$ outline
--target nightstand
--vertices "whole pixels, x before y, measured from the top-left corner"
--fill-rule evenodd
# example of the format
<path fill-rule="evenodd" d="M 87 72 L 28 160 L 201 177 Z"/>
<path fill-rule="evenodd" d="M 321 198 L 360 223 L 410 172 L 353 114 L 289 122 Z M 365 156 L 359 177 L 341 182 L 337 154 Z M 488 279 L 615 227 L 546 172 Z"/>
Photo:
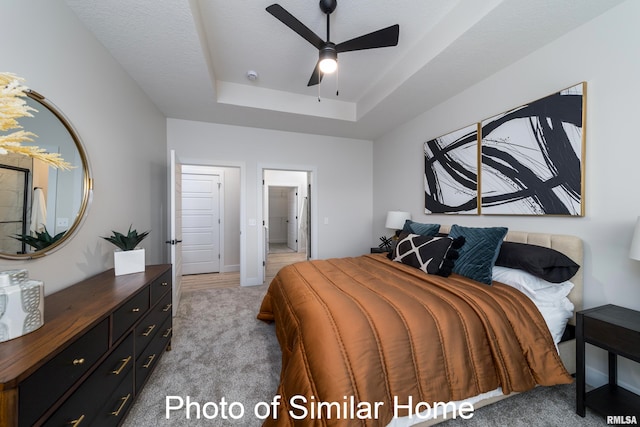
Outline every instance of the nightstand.
<path fill-rule="evenodd" d="M 633 393 L 617 385 L 617 355 L 640 363 L 640 312 L 633 310 L 613 305 L 605 305 L 598 307 L 577 312 L 576 333 L 576 400 L 576 413 L 581 416 L 585 416 L 585 410 L 587 406 L 604 416 L 635 416 L 640 419 L 640 396 Z M 585 343 L 591 344 L 608 351 L 609 382 L 603 386 L 585 393 Z"/>

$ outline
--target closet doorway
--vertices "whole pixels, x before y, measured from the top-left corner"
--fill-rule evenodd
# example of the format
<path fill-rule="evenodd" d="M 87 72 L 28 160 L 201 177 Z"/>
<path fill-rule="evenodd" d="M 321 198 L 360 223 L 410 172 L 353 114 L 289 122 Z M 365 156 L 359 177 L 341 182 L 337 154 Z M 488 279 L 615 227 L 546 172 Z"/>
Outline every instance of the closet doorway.
<path fill-rule="evenodd" d="M 269 186 L 268 189 L 268 244 L 268 251 L 270 254 L 275 253 L 285 253 L 306 252 L 304 245 L 299 245 L 300 226 L 301 218 L 299 212 L 299 196 L 298 187 L 288 186 Z"/>
<path fill-rule="evenodd" d="M 310 198 L 309 176 L 310 172 L 305 171 L 277 170 L 263 169 L 263 219 L 265 282 L 269 282 L 278 270 L 284 266 L 296 262 L 305 260 L 310 258 L 310 222 L 311 224 L 309 204 Z"/>

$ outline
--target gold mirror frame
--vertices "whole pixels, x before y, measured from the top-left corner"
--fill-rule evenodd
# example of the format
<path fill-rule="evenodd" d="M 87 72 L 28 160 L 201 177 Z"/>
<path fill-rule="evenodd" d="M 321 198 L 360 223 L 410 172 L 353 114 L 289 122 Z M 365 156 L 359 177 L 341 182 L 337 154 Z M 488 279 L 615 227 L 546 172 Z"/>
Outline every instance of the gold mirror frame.
<path fill-rule="evenodd" d="M 78 152 L 82 165 L 82 197 L 79 209 L 75 216 L 74 221 L 66 231 L 62 238 L 45 248 L 30 253 L 20 254 L 13 254 L 0 251 L 0 258 L 16 260 L 26 260 L 39 258 L 52 253 L 64 246 L 76 233 L 83 221 L 87 213 L 88 207 L 92 198 L 93 182 L 89 164 L 85 149 L 77 133 L 69 121 L 58 108 L 43 96 L 37 92 L 30 89 L 26 91 L 27 96 L 45 108 L 55 116 L 64 127 L 73 141 Z M 43 140 L 47 135 L 39 135 Z M 38 112 L 33 115 L 37 116 Z M 33 144 L 37 145 L 37 141 Z"/>

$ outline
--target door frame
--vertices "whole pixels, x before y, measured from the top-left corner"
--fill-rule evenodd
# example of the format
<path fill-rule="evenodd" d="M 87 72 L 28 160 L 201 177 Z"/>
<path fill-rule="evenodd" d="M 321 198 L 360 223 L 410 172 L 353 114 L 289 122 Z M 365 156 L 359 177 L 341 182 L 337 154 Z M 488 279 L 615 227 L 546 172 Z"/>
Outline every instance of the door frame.
<path fill-rule="evenodd" d="M 239 198 L 240 210 L 239 214 L 240 242 L 240 284 L 243 286 L 254 284 L 247 282 L 247 274 L 246 239 L 247 235 L 246 230 L 246 201 L 247 195 L 246 184 L 247 180 L 246 173 L 246 162 L 226 161 L 211 160 L 189 157 L 182 157 L 182 163 L 194 166 L 205 166 L 215 168 L 236 168 L 239 170 L 240 180 L 239 188 L 240 194 Z"/>
<path fill-rule="evenodd" d="M 182 262 L 181 249 L 181 218 L 182 214 L 181 209 L 181 179 L 182 177 L 181 164 L 175 150 L 171 149 L 168 154 L 168 182 L 168 197 L 169 207 L 168 230 L 169 240 L 165 242 L 169 245 L 169 261 L 172 265 L 172 316 L 176 317 L 181 295 Z"/>
<path fill-rule="evenodd" d="M 317 166 L 307 165 L 277 164 L 257 163 L 257 174 L 258 182 L 256 183 L 260 189 L 257 193 L 258 198 L 257 203 L 257 223 L 261 225 L 258 228 L 258 264 L 259 279 L 263 284 L 265 279 L 266 257 L 265 237 L 264 228 L 264 187 L 263 182 L 265 170 L 274 170 L 304 172 L 307 173 L 307 185 L 311 187 L 311 196 L 309 214 L 311 215 L 310 232 L 310 238 L 311 242 L 310 249 L 307 254 L 308 259 L 316 259 L 318 255 L 318 205 L 317 192 L 318 173 Z"/>

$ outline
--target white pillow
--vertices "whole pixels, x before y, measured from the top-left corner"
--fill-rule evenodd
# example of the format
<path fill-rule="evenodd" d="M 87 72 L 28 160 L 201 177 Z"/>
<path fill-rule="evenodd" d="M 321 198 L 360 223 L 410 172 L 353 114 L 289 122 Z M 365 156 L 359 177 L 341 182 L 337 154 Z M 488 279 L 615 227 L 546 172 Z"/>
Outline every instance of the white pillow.
<path fill-rule="evenodd" d="M 569 299 L 565 297 L 556 303 L 534 303 L 541 313 L 547 325 L 556 345 L 560 342 L 568 321 L 573 317 L 574 306 Z"/>
<path fill-rule="evenodd" d="M 523 270 L 498 266 L 494 266 L 492 274 L 493 280 L 515 287 L 535 300 L 549 302 L 556 302 L 567 296 L 574 287 L 573 283 L 567 281 L 559 283 L 551 283 L 533 275 Z"/>
<path fill-rule="evenodd" d="M 498 266 L 494 266 L 492 275 L 494 280 L 513 287 L 519 290 L 529 297 L 534 303 L 544 318 L 555 343 L 557 345 L 562 337 L 568 320 L 573 317 L 574 304 L 566 297 L 574 286 L 571 282 L 564 282 L 556 284 L 548 282 L 522 270 L 509 268 Z"/>

